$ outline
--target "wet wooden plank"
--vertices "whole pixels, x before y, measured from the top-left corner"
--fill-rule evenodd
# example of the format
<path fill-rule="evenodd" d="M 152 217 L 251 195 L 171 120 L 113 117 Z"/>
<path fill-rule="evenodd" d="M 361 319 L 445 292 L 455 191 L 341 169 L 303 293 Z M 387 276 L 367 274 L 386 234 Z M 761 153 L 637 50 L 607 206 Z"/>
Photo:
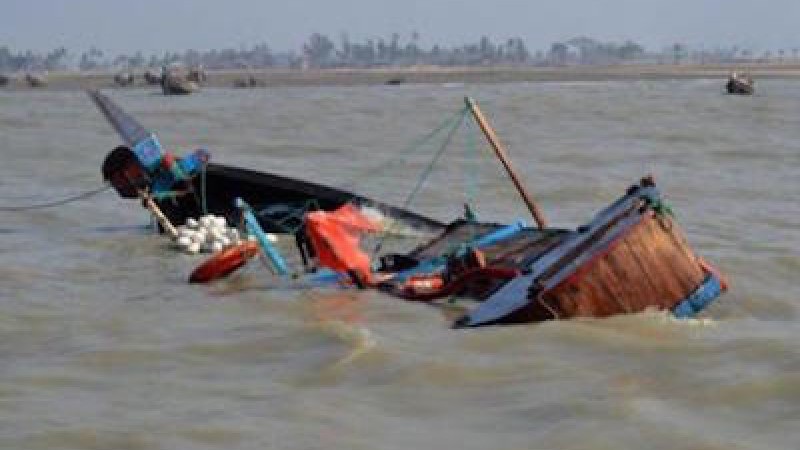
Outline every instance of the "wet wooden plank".
<path fill-rule="evenodd" d="M 702 282 L 703 276 L 702 270 L 697 263 L 693 253 L 685 243 L 674 237 L 680 233 L 680 229 L 670 218 L 653 218 L 649 224 L 649 231 L 654 240 L 657 240 L 660 246 L 658 250 L 662 256 L 662 260 L 668 264 L 668 268 L 679 286 L 684 298 Z M 665 228 L 664 224 L 669 224 Z"/>
<path fill-rule="evenodd" d="M 580 273 L 548 292 L 545 297 L 563 318 L 579 316 L 594 316 L 598 317 L 627 312 L 638 312 L 650 307 L 669 309 L 692 292 L 702 279 L 702 272 L 697 265 L 690 249 L 682 244 L 677 225 L 670 222 L 671 227 L 665 228 L 655 217 L 644 217 L 642 222 L 634 226 L 618 241 L 611 242 L 609 249 L 597 249 L 598 256 L 576 271 Z"/>

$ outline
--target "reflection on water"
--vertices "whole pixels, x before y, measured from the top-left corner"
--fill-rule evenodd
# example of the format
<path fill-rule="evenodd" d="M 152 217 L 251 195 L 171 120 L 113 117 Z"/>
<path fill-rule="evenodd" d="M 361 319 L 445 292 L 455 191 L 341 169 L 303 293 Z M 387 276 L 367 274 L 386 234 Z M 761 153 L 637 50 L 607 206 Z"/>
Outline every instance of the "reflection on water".
<path fill-rule="evenodd" d="M 571 227 L 584 222 L 641 176 L 653 172 L 695 249 L 730 277 L 733 289 L 695 321 L 674 321 L 662 313 L 476 330 L 450 330 L 449 325 L 468 303 L 430 305 L 405 302 L 370 291 L 288 289 L 277 285 L 256 261 L 230 279 L 210 286 L 187 285 L 188 275 L 203 259 L 180 254 L 148 230 L 148 220 L 136 201 L 124 201 L 110 192 L 59 208 L 0 215 L 0 447 L 34 449 L 130 449 L 275 448 L 287 449 L 540 448 L 788 449 L 800 442 L 796 422 L 800 412 L 799 300 L 800 211 L 797 206 L 800 129 L 791 121 L 800 115 L 800 89 L 792 81 L 762 80 L 755 98 L 722 96 L 722 81 L 661 81 L 469 85 L 426 85 L 238 90 L 212 89 L 178 100 L 140 89 L 108 91 L 110 96 L 157 133 L 171 151 L 208 147 L 217 161 L 344 186 L 398 204 L 405 200 L 428 161 L 422 152 L 385 167 L 413 142 L 462 107 L 464 94 L 476 97 L 509 149 L 522 176 L 555 227 Z M 3 205 L 56 199 L 99 186 L 101 160 L 119 141 L 83 92 L 0 92 L 0 195 Z M 459 135 L 411 206 L 443 220 L 459 216 L 466 201 L 483 220 L 506 222 L 528 216 L 498 166 L 483 148 L 470 149 L 468 136 Z"/>

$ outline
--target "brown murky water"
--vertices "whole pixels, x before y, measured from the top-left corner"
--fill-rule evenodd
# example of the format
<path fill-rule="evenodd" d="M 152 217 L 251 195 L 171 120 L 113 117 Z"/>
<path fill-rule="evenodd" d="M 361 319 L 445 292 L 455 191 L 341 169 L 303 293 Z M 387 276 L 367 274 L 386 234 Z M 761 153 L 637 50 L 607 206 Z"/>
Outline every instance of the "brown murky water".
<path fill-rule="evenodd" d="M 292 88 L 249 90 L 210 89 L 185 98 L 168 98 L 146 89 L 108 91 L 111 97 L 159 134 L 164 145 L 182 151 L 197 147 L 211 148 L 215 160 L 351 187 L 378 198 L 401 204 L 424 164 L 423 158 L 375 171 L 385 161 L 406 155 L 408 146 L 461 107 L 464 94 L 477 98 L 508 146 L 533 193 L 555 226 L 579 225 L 645 173 L 654 173 L 696 249 L 729 275 L 733 289 L 695 321 L 676 321 L 657 313 L 612 318 L 462 331 L 449 330 L 448 311 L 369 293 L 267 289 L 270 279 L 255 264 L 234 280 L 209 287 L 189 286 L 184 280 L 200 259 L 173 252 L 162 237 L 151 234 L 144 210 L 110 192 L 56 208 L 0 214 L 0 447 L 12 449 L 405 449 L 409 448 L 510 449 L 795 449 L 800 441 L 800 324 L 800 205 L 800 84 L 793 81 L 763 80 L 755 98 L 725 96 L 720 80 L 665 81 Z M 100 186 L 101 159 L 119 141 L 83 92 L 0 92 L 0 207 L 46 202 Z M 506 221 L 526 214 L 489 156 L 470 166 L 469 139 L 461 138 L 447 152 L 445 169 L 435 171 L 412 207 L 444 220 L 460 214 L 464 200 L 472 201 L 481 219 Z"/>

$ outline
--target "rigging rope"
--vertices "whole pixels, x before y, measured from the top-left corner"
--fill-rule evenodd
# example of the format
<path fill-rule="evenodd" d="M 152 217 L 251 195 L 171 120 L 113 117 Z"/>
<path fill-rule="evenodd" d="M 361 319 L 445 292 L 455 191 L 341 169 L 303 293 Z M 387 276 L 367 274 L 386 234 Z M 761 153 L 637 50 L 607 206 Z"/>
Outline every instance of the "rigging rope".
<path fill-rule="evenodd" d="M 454 122 L 461 122 L 466 112 L 466 108 L 463 108 L 443 121 L 431 131 L 403 149 L 397 152 L 395 156 L 374 167 L 365 170 L 360 174 L 354 177 L 354 181 L 343 186 L 348 190 L 354 190 L 360 183 L 373 178 L 381 176 L 387 168 L 396 169 L 398 164 L 403 164 L 407 163 L 408 158 L 414 155 L 418 152 L 435 137 L 444 130 L 452 127 Z"/>
<path fill-rule="evenodd" d="M 466 116 L 467 110 L 465 107 L 461 113 L 461 114 L 452 126 L 441 145 L 427 166 L 418 179 L 416 184 L 402 205 L 407 208 L 413 201 L 421 188 L 433 170 L 435 166 L 451 142 L 453 137 L 460 127 Z"/>
<path fill-rule="evenodd" d="M 476 201 L 480 182 L 480 162 L 476 136 L 478 132 L 474 125 L 473 121 L 469 120 L 465 122 L 466 133 L 464 170 L 465 194 L 465 212 L 469 211 L 469 206 Z M 464 217 L 469 220 L 474 221 L 475 217 Z"/>
<path fill-rule="evenodd" d="M 84 192 L 62 199 L 44 203 L 24 205 L 6 206 L 0 206 L 0 211 L 7 212 L 16 212 L 54 207 L 63 205 L 88 198 L 103 192 L 112 187 L 109 183 L 105 183 L 102 187 Z"/>
<path fill-rule="evenodd" d="M 452 122 L 443 142 L 423 172 L 418 179 L 416 184 L 412 190 L 407 196 L 403 204 L 403 208 L 408 208 L 432 172 L 437 163 L 451 142 L 453 137 L 459 129 L 467 116 L 468 112 L 468 108 L 463 108 Z M 391 233 L 395 223 L 391 223 L 387 230 L 384 231 L 375 246 L 372 252 L 373 257 L 381 250 L 387 238 Z"/>

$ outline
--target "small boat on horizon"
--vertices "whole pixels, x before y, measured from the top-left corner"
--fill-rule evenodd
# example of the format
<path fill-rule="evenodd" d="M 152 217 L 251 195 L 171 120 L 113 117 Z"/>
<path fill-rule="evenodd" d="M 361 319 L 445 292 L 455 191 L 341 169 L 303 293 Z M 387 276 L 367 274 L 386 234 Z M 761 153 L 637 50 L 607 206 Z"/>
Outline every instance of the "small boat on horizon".
<path fill-rule="evenodd" d="M 188 69 L 184 66 L 180 64 L 174 64 L 169 66 L 165 66 L 162 71 L 162 76 L 160 81 L 162 89 L 163 95 L 187 95 L 196 92 L 200 89 L 200 79 L 205 80 L 205 72 L 198 69 Z"/>
<path fill-rule="evenodd" d="M 754 93 L 754 81 L 750 75 L 737 72 L 732 72 L 730 75 L 726 84 L 726 90 L 728 94 L 751 95 Z"/>

